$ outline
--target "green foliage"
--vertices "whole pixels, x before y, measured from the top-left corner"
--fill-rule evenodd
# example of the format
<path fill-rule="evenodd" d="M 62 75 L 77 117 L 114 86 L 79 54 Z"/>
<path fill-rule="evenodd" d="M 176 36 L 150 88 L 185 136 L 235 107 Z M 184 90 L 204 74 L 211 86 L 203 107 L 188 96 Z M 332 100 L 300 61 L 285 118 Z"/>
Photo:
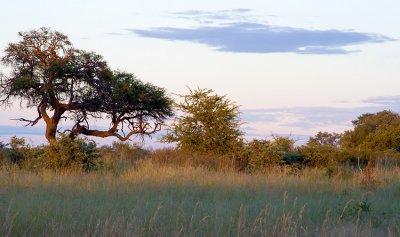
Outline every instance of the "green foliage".
<path fill-rule="evenodd" d="M 345 132 L 340 142 L 342 147 L 352 149 L 359 149 L 359 148 L 376 150 L 383 151 L 389 149 L 398 149 L 400 146 L 400 139 L 397 138 L 400 133 L 399 126 L 400 128 L 400 115 L 396 113 L 389 111 L 385 110 L 374 114 L 367 113 L 359 116 L 357 120 L 353 121 L 354 129 Z"/>
<path fill-rule="evenodd" d="M 256 139 L 251 141 L 247 143 L 245 148 L 248 158 L 248 170 L 253 171 L 264 171 L 269 168 L 285 164 L 291 164 L 302 161 L 302 157 L 296 153 L 294 146 L 295 141 L 287 137 L 273 136 L 273 141 L 265 140 L 260 140 Z"/>
<path fill-rule="evenodd" d="M 238 106 L 225 97 L 215 94 L 213 90 L 209 89 L 201 89 L 193 90 L 189 89 L 190 91 L 188 95 L 181 95 L 183 102 L 176 104 L 176 108 L 183 114 L 176 118 L 168 130 L 168 134 L 163 137 L 161 141 L 169 143 L 176 143 L 179 149 L 196 152 L 211 153 L 221 155 L 229 154 L 241 145 L 241 139 L 242 133 L 239 128 L 240 124 Z"/>
<path fill-rule="evenodd" d="M 248 163 L 248 169 L 251 171 L 263 171 L 271 167 L 281 163 L 282 159 L 283 159 L 284 153 L 277 144 L 267 140 L 259 140 L 255 139 L 247 144 L 248 154 L 249 154 Z"/>
<path fill-rule="evenodd" d="M 335 164 L 336 159 L 335 159 L 338 152 L 337 148 L 326 144 L 322 145 L 317 144 L 313 143 L 308 143 L 300 148 L 300 152 L 304 157 L 306 164 L 311 167 L 330 167 Z"/>
<path fill-rule="evenodd" d="M 391 125 L 393 126 L 389 126 L 384 129 L 379 129 L 374 132 L 369 134 L 364 140 L 362 144 L 363 148 L 370 149 L 376 151 L 383 151 L 387 150 L 392 149 L 399 152 L 400 150 L 400 126 L 396 125 Z"/>
<path fill-rule="evenodd" d="M 386 160 L 382 162 L 389 163 L 385 161 L 391 160 L 390 163 L 397 163 L 397 160 L 400 154 L 400 114 L 385 110 L 374 114 L 369 113 L 359 116 L 357 120 L 353 121 L 354 128 L 344 133 L 340 141 L 341 147 L 347 151 L 352 156 L 348 159 L 353 165 L 357 163 L 357 166 L 362 166 L 366 164 L 368 160 Z"/>
<path fill-rule="evenodd" d="M 306 165 L 312 167 L 320 167 L 318 168 L 326 167 L 330 168 L 337 163 L 340 152 L 339 145 L 339 140 L 341 135 L 334 133 L 323 132 L 319 132 L 313 137 L 311 137 L 307 143 L 299 148 L 300 153 L 303 155 Z"/>
<path fill-rule="evenodd" d="M 60 137 L 49 145 L 44 147 L 42 155 L 38 159 L 38 168 L 51 169 L 56 171 L 79 170 L 88 171 L 92 170 L 96 168 L 96 162 L 99 155 L 98 151 L 96 149 L 96 143 L 80 138 L 73 140 L 68 136 L 64 134 L 60 134 Z"/>
<path fill-rule="evenodd" d="M 12 136 L 14 137 L 11 137 L 9 145 L 11 149 L 9 151 L 9 155 L 8 153 L 11 162 L 17 164 L 21 164 L 25 158 L 25 152 L 27 148 L 26 145 L 25 139 L 23 138 L 17 138 L 16 136 Z"/>
<path fill-rule="evenodd" d="M 323 132 L 319 131 L 315 136 L 310 138 L 309 140 L 309 144 L 310 143 L 318 145 L 327 145 L 335 147 L 338 147 L 340 143 L 340 139 L 342 138 L 342 134 L 335 133 Z"/>
<path fill-rule="evenodd" d="M 19 138 L 14 136 L 10 138 L 10 142 L 6 145 L 2 143 L 0 145 L 0 166 L 6 166 L 10 167 L 12 166 L 16 166 L 20 168 L 25 168 L 30 169 L 35 166 L 34 161 L 40 156 L 42 152 L 42 147 L 32 147 L 26 143 L 25 138 Z"/>

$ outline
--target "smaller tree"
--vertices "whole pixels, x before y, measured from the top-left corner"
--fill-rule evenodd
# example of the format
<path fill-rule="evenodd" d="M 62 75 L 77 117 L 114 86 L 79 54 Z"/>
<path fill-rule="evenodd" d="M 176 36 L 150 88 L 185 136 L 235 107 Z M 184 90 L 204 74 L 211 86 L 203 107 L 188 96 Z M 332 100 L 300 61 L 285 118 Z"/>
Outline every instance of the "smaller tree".
<path fill-rule="evenodd" d="M 339 159 L 339 141 L 341 137 L 341 134 L 325 132 L 318 132 L 314 137 L 310 137 L 307 143 L 303 145 L 299 148 L 300 152 L 303 156 L 306 164 L 311 167 L 326 167 L 331 168 Z"/>
<path fill-rule="evenodd" d="M 241 146 L 241 137 L 243 133 L 239 128 L 241 124 L 239 117 L 239 107 L 224 96 L 220 96 L 210 89 L 201 89 L 191 90 L 189 87 L 189 95 L 179 95 L 184 100 L 180 103 L 175 104 L 176 109 L 183 113 L 176 118 L 168 130 L 168 133 L 160 140 L 169 143 L 176 143 L 179 149 L 197 152 L 210 152 L 215 154 L 222 155 L 229 153 Z"/>

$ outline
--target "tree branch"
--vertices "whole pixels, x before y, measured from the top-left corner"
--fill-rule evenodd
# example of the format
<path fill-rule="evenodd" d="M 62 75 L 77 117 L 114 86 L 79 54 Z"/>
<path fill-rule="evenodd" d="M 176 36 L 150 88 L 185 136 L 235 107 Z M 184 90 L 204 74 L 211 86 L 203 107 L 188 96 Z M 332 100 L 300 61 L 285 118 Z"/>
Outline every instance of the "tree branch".
<path fill-rule="evenodd" d="M 42 115 L 41 108 L 42 106 L 46 107 L 45 102 L 43 99 L 40 104 L 39 104 L 37 108 L 38 116 L 35 120 L 30 120 L 22 118 L 16 119 L 10 119 L 13 120 L 24 122 L 26 122 L 28 123 L 24 125 L 25 127 L 29 126 L 33 126 L 37 124 L 40 120 L 41 118 L 42 120 Z"/>
<path fill-rule="evenodd" d="M 72 130 L 71 131 L 72 134 L 82 134 L 87 136 L 106 137 L 117 137 L 119 140 L 124 141 L 129 140 L 129 138 L 133 135 L 147 135 L 149 136 L 161 130 L 161 124 L 156 122 L 152 128 L 149 123 L 141 123 L 143 124 L 139 126 L 135 129 L 131 130 L 128 134 L 124 135 L 124 136 L 118 133 L 117 134 L 117 130 L 113 130 L 111 129 L 106 131 L 98 130 L 93 130 L 89 129 L 85 126 L 79 125 L 81 124 L 76 124 Z"/>

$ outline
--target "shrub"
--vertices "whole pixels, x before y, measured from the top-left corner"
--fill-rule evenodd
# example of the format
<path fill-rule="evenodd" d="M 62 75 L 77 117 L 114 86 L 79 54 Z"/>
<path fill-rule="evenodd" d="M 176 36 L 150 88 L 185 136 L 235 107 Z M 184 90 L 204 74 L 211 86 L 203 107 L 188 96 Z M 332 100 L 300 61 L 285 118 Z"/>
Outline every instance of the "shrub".
<path fill-rule="evenodd" d="M 321 168 L 328 168 L 329 171 L 336 165 L 340 163 L 345 163 L 352 159 L 353 156 L 346 150 L 340 148 L 340 139 L 342 138 L 342 134 L 333 133 L 325 132 L 318 132 L 314 137 L 310 137 L 309 141 L 304 145 L 299 148 L 299 151 L 302 155 L 304 157 L 304 161 L 307 166 Z"/>
<path fill-rule="evenodd" d="M 305 162 L 307 166 L 314 167 L 329 167 L 333 166 L 336 161 L 335 159 L 338 152 L 338 148 L 328 145 L 322 145 L 310 143 L 308 143 L 300 148 L 300 153 L 304 156 Z"/>
<path fill-rule="evenodd" d="M 0 143 L 0 166 L 9 165 L 16 165 L 19 167 L 23 167 L 27 162 L 30 158 L 37 157 L 37 153 L 38 154 L 40 149 L 30 147 L 30 146 L 26 144 L 26 142 L 24 138 L 17 138 L 16 136 L 12 136 L 8 144 Z"/>
<path fill-rule="evenodd" d="M 11 137 L 10 142 L 9 144 L 10 148 L 8 151 L 8 156 L 11 162 L 12 163 L 17 164 L 21 164 L 26 157 L 25 155 L 25 151 L 27 150 L 26 142 L 24 138 L 17 138 L 16 136 L 12 136 L 14 137 Z"/>
<path fill-rule="evenodd" d="M 275 144 L 270 141 L 266 140 L 253 140 L 247 144 L 248 154 L 249 154 L 248 163 L 248 169 L 253 172 L 256 171 L 262 171 L 267 169 L 278 164 L 282 161 L 284 154 L 282 150 Z"/>
<path fill-rule="evenodd" d="M 295 141 L 287 137 L 273 136 L 273 141 L 265 140 L 258 140 L 256 139 L 248 143 L 247 144 L 245 149 L 248 157 L 248 170 L 253 171 L 264 171 L 269 168 L 280 165 L 287 164 L 291 165 L 298 162 L 302 161 L 301 155 L 297 154 L 294 145 Z"/>
<path fill-rule="evenodd" d="M 43 147 L 43 152 L 38 159 L 38 167 L 41 168 L 50 169 L 58 171 L 77 170 L 89 171 L 95 169 L 97 163 L 96 161 L 99 156 L 95 143 L 86 139 L 78 138 L 76 140 L 72 140 L 69 136 L 61 133 L 57 140 L 53 142 L 49 145 Z"/>

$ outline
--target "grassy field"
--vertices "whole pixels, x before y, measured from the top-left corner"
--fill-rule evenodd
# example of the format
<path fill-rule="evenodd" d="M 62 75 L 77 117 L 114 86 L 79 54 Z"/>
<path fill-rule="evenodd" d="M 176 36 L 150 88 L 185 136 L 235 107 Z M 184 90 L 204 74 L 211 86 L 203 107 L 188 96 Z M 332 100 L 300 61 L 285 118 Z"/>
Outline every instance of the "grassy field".
<path fill-rule="evenodd" d="M 230 171 L 222 171 L 216 172 L 188 166 L 169 166 L 155 165 L 149 162 L 143 162 L 138 166 L 129 168 L 117 174 L 110 172 L 103 173 L 97 172 L 86 173 L 73 172 L 61 174 L 48 171 L 35 173 L 16 169 L 3 169 L 0 173 L 0 236 L 247 236 L 400 236 L 400 170 L 396 168 L 385 170 L 376 169 L 368 173 L 356 173 L 352 171 L 342 171 L 334 175 L 328 175 L 324 170 L 307 170 L 297 175 L 289 175 L 276 171 L 265 174 L 247 174 Z"/>

